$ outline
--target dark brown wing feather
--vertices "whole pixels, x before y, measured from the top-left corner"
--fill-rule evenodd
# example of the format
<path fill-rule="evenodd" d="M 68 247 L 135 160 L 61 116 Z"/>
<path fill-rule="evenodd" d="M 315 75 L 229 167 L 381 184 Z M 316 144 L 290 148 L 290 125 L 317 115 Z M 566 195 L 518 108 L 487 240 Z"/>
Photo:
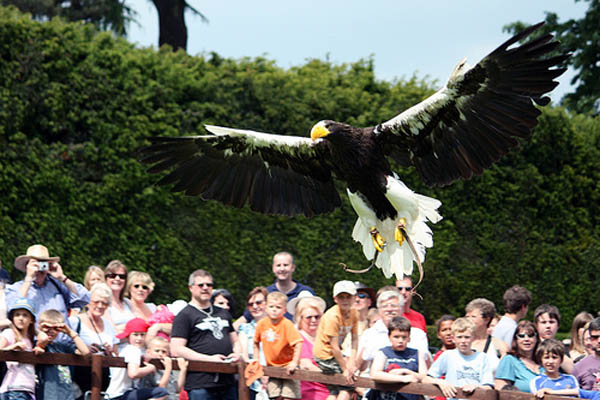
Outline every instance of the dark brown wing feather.
<path fill-rule="evenodd" d="M 313 143 L 307 138 L 285 137 L 254 132 L 215 127 L 207 127 L 217 131 L 219 135 L 211 136 L 179 137 L 158 137 L 149 139 L 153 144 L 140 150 L 140 161 L 152 165 L 147 171 L 154 173 L 170 170 L 157 184 L 164 185 L 173 185 L 173 191 L 183 191 L 188 195 L 196 195 L 237 207 L 243 207 L 247 202 L 252 210 L 263 213 L 292 216 L 300 214 L 308 217 L 330 212 L 341 204 L 326 158 L 329 144 L 325 142 Z"/>
<path fill-rule="evenodd" d="M 455 69 L 446 86 L 424 101 L 407 110 L 391 120 L 377 126 L 375 130 L 379 142 L 386 154 L 405 166 L 413 165 L 428 185 L 446 185 L 460 178 L 468 179 L 481 173 L 518 144 L 518 138 L 528 138 L 536 124 L 540 112 L 534 104 L 545 105 L 550 101 L 544 95 L 554 89 L 558 83 L 552 80 L 564 73 L 565 68 L 554 68 L 566 59 L 568 55 L 545 57 L 559 45 L 551 35 L 545 35 L 513 48 L 508 47 L 526 38 L 544 23 L 532 26 L 508 40 L 470 69 L 461 64 Z"/>

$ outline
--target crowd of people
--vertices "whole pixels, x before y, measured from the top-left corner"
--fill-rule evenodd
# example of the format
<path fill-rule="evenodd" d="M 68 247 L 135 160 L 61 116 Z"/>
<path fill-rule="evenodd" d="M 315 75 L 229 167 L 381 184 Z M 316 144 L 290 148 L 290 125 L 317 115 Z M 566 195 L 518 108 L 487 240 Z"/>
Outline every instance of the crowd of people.
<path fill-rule="evenodd" d="M 230 374 L 188 371 L 189 361 L 235 362 L 242 359 L 251 365 L 283 367 L 291 378 L 297 369 L 343 375 L 345 384 L 336 385 L 261 376 L 258 366 L 246 380 L 253 400 L 269 398 L 323 400 L 360 398 L 375 399 L 417 400 L 418 395 L 384 392 L 356 387 L 357 376 L 365 376 L 379 382 L 423 382 L 437 385 L 446 398 L 455 398 L 457 394 L 490 389 L 529 392 L 540 398 L 547 393 L 600 399 L 600 319 L 584 311 L 573 319 L 569 345 L 555 339 L 561 320 L 559 309 L 544 303 L 533 311 L 533 321 L 524 320 L 533 298 L 525 287 L 514 286 L 505 291 L 503 303 L 505 314 L 499 317 L 493 302 L 483 298 L 474 299 L 466 305 L 464 316 L 443 315 L 435 323 L 441 347 L 434 355 L 430 351 L 425 317 L 412 308 L 413 284 L 408 276 L 376 291 L 359 282 L 339 281 L 332 285 L 333 307 L 310 288 L 292 279 L 296 266 L 291 253 L 281 252 L 273 257 L 274 282 L 268 287 L 257 286 L 248 293 L 242 315 L 234 321 L 236 307 L 232 294 L 225 288 L 215 289 L 212 275 L 204 269 L 193 270 L 188 279 L 190 301 L 177 300 L 167 305 L 158 305 L 147 301 L 155 286 L 150 274 L 131 270 L 119 260 L 110 261 L 106 267 L 90 266 L 82 284 L 72 281 L 55 256 L 44 245 L 34 245 L 15 260 L 15 268 L 25 274 L 23 279 L 11 284 L 5 270 L 0 269 L 0 350 L 106 355 L 124 357 L 127 368 L 103 368 L 106 398 L 123 400 L 170 399 L 237 399 L 236 377 Z M 36 368 L 29 364 L 8 361 L 0 389 L 0 399 L 81 399 L 91 387 L 89 368 L 46 365 Z M 163 366 L 159 371 L 149 359 L 159 359 Z"/>

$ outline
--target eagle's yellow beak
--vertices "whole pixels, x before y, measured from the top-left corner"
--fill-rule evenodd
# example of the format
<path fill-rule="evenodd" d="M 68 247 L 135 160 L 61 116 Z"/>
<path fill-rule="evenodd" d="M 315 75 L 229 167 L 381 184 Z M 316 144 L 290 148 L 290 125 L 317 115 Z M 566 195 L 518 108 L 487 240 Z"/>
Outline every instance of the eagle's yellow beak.
<path fill-rule="evenodd" d="M 313 141 L 326 136 L 331 133 L 330 132 L 324 125 L 320 124 L 316 124 L 311 130 L 311 138 Z"/>

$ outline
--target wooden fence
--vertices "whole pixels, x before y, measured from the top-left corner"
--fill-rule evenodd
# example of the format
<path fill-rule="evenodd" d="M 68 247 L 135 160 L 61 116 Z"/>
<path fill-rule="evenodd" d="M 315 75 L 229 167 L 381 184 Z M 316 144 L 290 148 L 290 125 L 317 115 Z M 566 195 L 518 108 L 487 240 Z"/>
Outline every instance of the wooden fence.
<path fill-rule="evenodd" d="M 127 367 L 122 357 L 109 357 L 101 355 L 90 355 L 84 356 L 68 354 L 50 353 L 35 355 L 31 352 L 11 351 L 0 351 L 0 361 L 15 361 L 32 364 L 67 365 L 92 367 L 92 381 L 91 400 L 101 400 L 102 372 L 102 367 Z M 234 374 L 239 374 L 238 391 L 239 400 L 249 400 L 249 390 L 243 379 L 246 364 L 242 361 L 235 363 L 211 362 L 190 361 L 188 371 L 216 372 Z M 417 394 L 428 396 L 443 396 L 438 387 L 431 384 L 416 383 L 402 384 L 378 383 L 368 378 L 358 377 L 355 387 L 372 388 L 384 391 Z M 290 377 L 284 368 L 270 367 L 264 367 L 265 376 L 326 383 L 345 385 L 345 379 L 341 374 L 327 375 L 318 372 L 303 370 L 298 370 Z M 478 389 L 473 393 L 468 395 L 457 389 L 457 398 L 466 398 L 476 400 L 532 400 L 534 395 L 516 391 L 501 391 Z M 550 395 L 545 395 L 544 400 L 564 400 L 573 398 Z M 163 366 L 158 359 L 150 361 L 161 370 Z M 177 363 L 173 361 L 173 369 L 177 369 Z"/>

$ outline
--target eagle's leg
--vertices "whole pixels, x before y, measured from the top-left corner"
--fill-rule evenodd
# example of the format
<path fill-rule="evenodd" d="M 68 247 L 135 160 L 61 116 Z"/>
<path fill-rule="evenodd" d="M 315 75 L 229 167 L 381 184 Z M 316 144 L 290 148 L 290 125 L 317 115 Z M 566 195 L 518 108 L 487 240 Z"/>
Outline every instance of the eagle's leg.
<path fill-rule="evenodd" d="M 370 230 L 371 237 L 375 248 L 378 252 L 382 252 L 387 244 L 385 238 L 381 236 L 379 232 L 375 226 L 372 226 Z"/>
<path fill-rule="evenodd" d="M 395 240 L 396 240 L 401 246 L 405 238 L 405 234 L 406 224 L 407 223 L 406 219 L 402 217 L 402 218 L 399 219 L 396 227 L 394 233 Z"/>

